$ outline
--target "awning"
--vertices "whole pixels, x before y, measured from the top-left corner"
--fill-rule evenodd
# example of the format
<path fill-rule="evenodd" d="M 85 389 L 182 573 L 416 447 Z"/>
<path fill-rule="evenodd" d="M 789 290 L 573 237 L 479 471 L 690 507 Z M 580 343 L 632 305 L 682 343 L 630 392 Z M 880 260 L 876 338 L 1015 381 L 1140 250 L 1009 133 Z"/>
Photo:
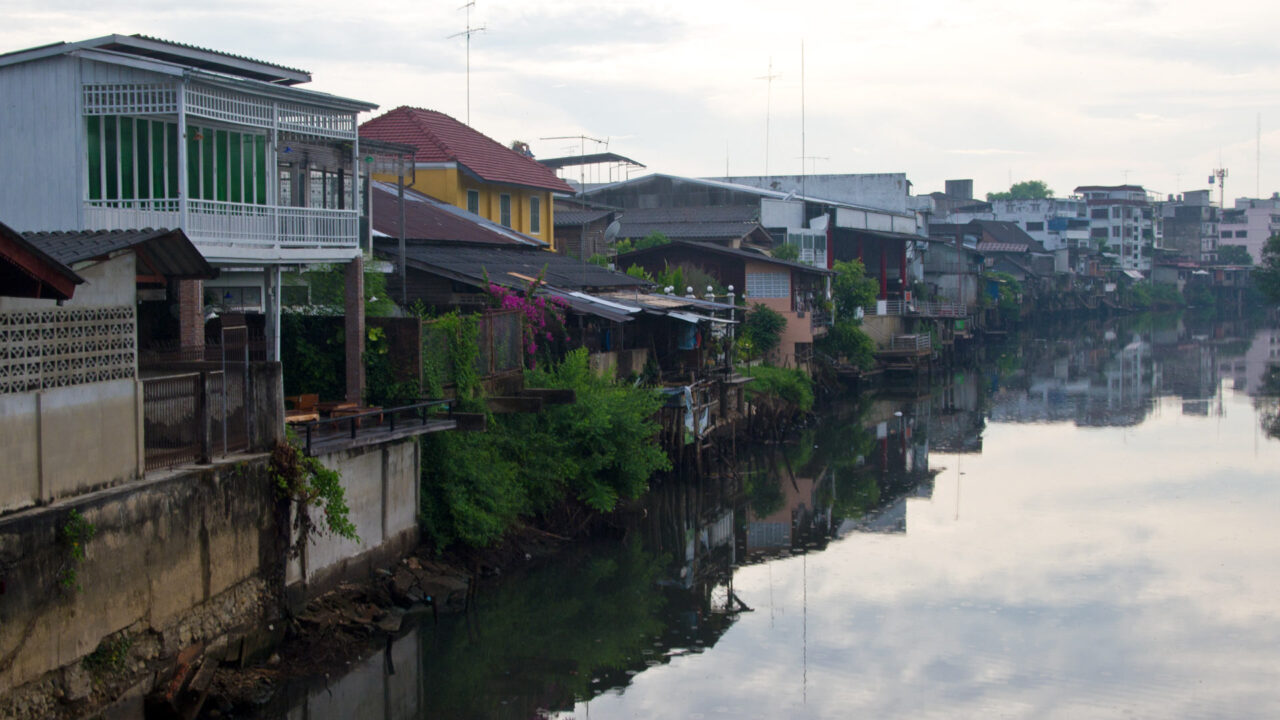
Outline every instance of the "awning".
<path fill-rule="evenodd" d="M 702 321 L 716 322 L 728 324 L 736 324 L 737 321 L 682 311 L 669 311 L 667 315 L 674 318 L 695 324 Z"/>
<path fill-rule="evenodd" d="M 562 291 L 547 289 L 542 289 L 545 294 L 559 298 L 567 304 L 570 309 L 581 314 L 591 315 L 615 322 L 627 322 L 634 319 L 633 311 L 622 310 L 619 304 L 600 300 L 584 293 L 570 293 Z"/>
<path fill-rule="evenodd" d="M 1124 274 L 1132 279 L 1137 280 L 1144 280 L 1145 278 L 1141 272 L 1134 270 L 1123 270 Z"/>

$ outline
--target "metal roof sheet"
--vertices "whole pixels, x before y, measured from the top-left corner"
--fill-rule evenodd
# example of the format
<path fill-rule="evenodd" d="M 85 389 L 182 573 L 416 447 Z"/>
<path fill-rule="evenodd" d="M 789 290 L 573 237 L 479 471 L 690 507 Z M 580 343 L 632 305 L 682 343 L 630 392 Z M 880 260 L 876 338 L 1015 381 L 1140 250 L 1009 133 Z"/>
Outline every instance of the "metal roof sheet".
<path fill-rule="evenodd" d="M 620 288 L 649 285 L 644 280 L 563 255 L 528 246 L 479 245 L 458 243 L 409 241 L 406 246 L 408 267 L 431 272 L 482 287 L 485 280 L 508 287 L 525 288 L 532 279 L 540 277 L 547 286 L 564 289 Z M 397 241 L 391 239 L 375 238 L 375 253 L 392 260 L 398 257 Z"/>
<path fill-rule="evenodd" d="M 545 247 L 546 243 L 452 205 L 407 188 L 405 192 L 405 234 L 408 239 L 438 241 L 450 241 L 499 245 L 527 245 Z M 373 228 L 376 233 L 398 238 L 400 231 L 399 195 L 395 185 L 375 181 L 371 187 Z"/>

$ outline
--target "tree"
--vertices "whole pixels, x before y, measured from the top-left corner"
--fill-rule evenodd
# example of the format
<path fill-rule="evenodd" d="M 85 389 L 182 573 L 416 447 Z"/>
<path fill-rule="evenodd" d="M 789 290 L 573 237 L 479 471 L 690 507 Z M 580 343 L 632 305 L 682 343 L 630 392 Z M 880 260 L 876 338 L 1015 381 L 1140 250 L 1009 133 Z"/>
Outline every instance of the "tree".
<path fill-rule="evenodd" d="M 1259 264 L 1253 271 L 1252 276 L 1257 287 L 1271 303 L 1280 303 L 1280 233 L 1268 239 L 1263 247 Z"/>
<path fill-rule="evenodd" d="M 800 251 L 798 245 L 787 243 L 774 247 L 772 251 L 772 255 L 775 259 L 791 261 L 795 261 L 799 259 Z"/>
<path fill-rule="evenodd" d="M 1008 192 L 989 192 L 986 197 L 988 201 L 1003 200 L 1045 199 L 1053 197 L 1053 192 L 1044 181 L 1037 180 L 1030 180 L 1013 184 Z"/>
<path fill-rule="evenodd" d="M 1246 247 L 1238 245 L 1219 245 L 1217 252 L 1217 260 L 1219 264 L 1236 265 L 1253 265 L 1253 260 L 1248 252 Z"/>
<path fill-rule="evenodd" d="M 878 295 L 878 286 L 875 280 L 867 276 L 862 262 L 858 260 L 850 261 L 835 261 L 833 268 L 836 273 L 832 285 L 832 299 L 837 318 L 854 318 L 858 309 L 874 305 Z"/>
<path fill-rule="evenodd" d="M 741 328 L 742 338 L 751 349 L 756 357 L 766 356 L 780 344 L 782 332 L 786 326 L 786 318 L 780 313 L 760 303 L 755 303 L 744 315 Z"/>

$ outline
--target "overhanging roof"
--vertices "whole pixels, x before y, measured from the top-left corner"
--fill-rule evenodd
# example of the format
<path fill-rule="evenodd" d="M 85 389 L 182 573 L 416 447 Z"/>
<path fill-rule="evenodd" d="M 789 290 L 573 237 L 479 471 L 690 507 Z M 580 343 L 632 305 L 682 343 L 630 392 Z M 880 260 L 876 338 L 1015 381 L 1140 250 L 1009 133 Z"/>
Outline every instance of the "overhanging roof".
<path fill-rule="evenodd" d="M 64 264 L 55 259 L 0 222 L 0 296 L 55 299 L 60 301 L 70 299 L 74 293 L 75 286 L 85 281 Z"/>
<path fill-rule="evenodd" d="M 546 166 L 555 169 L 563 167 L 615 162 L 628 164 L 639 167 L 647 167 L 632 159 L 611 152 L 597 153 L 544 159 L 537 161 Z"/>
<path fill-rule="evenodd" d="M 78 262 L 101 259 L 121 250 L 132 249 L 139 257 L 138 274 L 152 274 L 174 279 L 207 279 L 217 277 L 217 272 L 205 259 L 180 229 L 47 232 L 23 232 L 24 239 L 64 265 L 70 266 Z"/>
<path fill-rule="evenodd" d="M 524 288 L 540 276 L 546 285 L 562 289 L 613 289 L 645 286 L 650 284 L 644 280 L 566 256 L 527 246 L 509 246 L 419 241 L 406 243 L 407 267 L 435 274 L 482 288 L 486 281 L 511 288 Z M 383 258 L 398 259 L 397 241 L 386 238 L 375 238 L 375 252 Z"/>
<path fill-rule="evenodd" d="M 618 255 L 619 260 L 634 258 L 643 255 L 661 255 L 666 248 L 686 248 L 693 249 L 710 254 L 734 257 L 746 261 L 748 260 L 786 267 L 797 271 L 820 275 L 836 275 L 834 271 L 806 264 L 778 259 L 761 253 L 745 250 L 726 247 L 705 242 L 699 242 L 680 240 L 673 240 L 669 243 Z"/>
<path fill-rule="evenodd" d="M 85 49 L 102 50 L 159 60 L 165 62 L 281 85 L 291 85 L 312 81 L 307 71 L 219 51 L 137 34 L 129 35 L 113 34 L 97 38 L 75 42 L 62 42 L 0 54 L 0 66 L 15 64 Z"/>

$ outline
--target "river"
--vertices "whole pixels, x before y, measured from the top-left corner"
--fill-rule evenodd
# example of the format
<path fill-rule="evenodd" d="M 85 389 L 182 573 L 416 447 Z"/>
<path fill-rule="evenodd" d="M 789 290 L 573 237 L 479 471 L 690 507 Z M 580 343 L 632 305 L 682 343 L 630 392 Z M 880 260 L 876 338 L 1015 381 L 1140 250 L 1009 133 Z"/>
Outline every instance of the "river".
<path fill-rule="evenodd" d="M 740 447 L 738 465 L 702 481 L 657 484 L 626 540 L 581 547 L 482 590 L 473 614 L 425 622 L 339 679 L 293 692 L 293 706 L 268 716 L 318 720 L 354 718 L 942 718 L 1271 718 L 1280 717 L 1280 446 L 1273 363 L 1280 362 L 1280 330 L 1168 317 L 1145 317 L 1083 327 L 1029 330 L 985 350 L 986 361 L 948 371 L 930 387 L 916 385 L 834 405 L 784 449 Z"/>

